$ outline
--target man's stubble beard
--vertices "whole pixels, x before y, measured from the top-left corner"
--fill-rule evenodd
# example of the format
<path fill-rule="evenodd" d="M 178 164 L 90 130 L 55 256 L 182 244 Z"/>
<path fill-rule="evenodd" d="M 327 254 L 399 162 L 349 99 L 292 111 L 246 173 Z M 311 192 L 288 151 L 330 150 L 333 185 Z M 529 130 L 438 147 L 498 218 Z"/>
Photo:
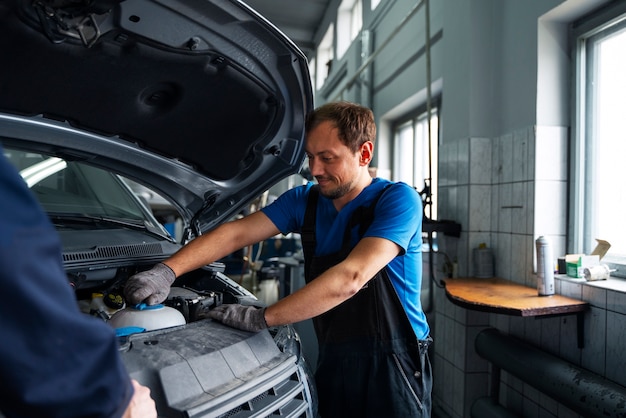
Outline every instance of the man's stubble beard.
<path fill-rule="evenodd" d="M 327 192 L 320 190 L 320 193 L 325 197 L 334 200 L 342 197 L 349 193 L 352 188 L 352 182 L 348 182 L 350 183 L 345 183 L 340 185 L 333 189 Z"/>

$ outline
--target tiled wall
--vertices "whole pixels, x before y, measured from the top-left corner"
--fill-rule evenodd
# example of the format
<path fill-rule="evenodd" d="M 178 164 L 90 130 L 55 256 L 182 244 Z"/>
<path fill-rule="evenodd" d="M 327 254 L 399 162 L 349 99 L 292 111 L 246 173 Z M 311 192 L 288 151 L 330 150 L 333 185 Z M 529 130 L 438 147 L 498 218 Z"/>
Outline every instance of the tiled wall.
<path fill-rule="evenodd" d="M 440 151 L 439 219 L 454 220 L 462 224 L 461 238 L 442 237 L 439 249 L 457 261 L 459 276 L 472 276 L 472 249 L 484 242 L 495 252 L 495 275 L 532 287 L 536 286 L 534 241 L 540 234 L 550 238 L 554 254 L 565 254 L 567 178 L 567 129 L 562 127 L 529 126 L 497 138 L 469 138 L 442 145 Z M 472 403 L 476 398 L 489 394 L 489 364 L 477 355 L 474 348 L 474 338 L 484 327 L 494 327 L 566 360 L 626 386 L 626 288 L 626 283 L 618 281 L 587 283 L 582 279 L 565 279 L 556 281 L 556 293 L 588 301 L 592 307 L 585 315 L 584 349 L 577 348 L 576 316 L 549 317 L 541 319 L 482 313 L 465 309 L 450 303 L 441 287 L 435 287 L 434 335 L 434 401 L 439 409 L 452 417 L 469 417 Z M 500 402 L 512 411 L 526 417 L 579 417 L 576 413 L 559 404 L 516 378 L 503 372 L 501 377 Z M 441 280 L 444 257 L 438 254 L 435 258 L 437 280 Z"/>

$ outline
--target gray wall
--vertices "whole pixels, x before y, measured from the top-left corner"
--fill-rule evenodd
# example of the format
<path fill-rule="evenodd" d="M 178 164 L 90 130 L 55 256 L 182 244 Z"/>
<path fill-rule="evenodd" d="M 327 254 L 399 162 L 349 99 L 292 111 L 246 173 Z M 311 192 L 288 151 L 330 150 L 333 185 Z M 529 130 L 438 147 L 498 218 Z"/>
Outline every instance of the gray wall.
<path fill-rule="evenodd" d="M 567 151 L 569 128 L 570 51 L 567 42 L 567 24 L 604 1 L 592 0 L 430 0 L 430 60 L 432 92 L 442 98 L 438 196 L 441 219 L 453 219 L 462 225 L 461 238 L 443 238 L 440 249 L 459 260 L 459 276 L 471 276 L 471 249 L 484 242 L 495 251 L 496 275 L 535 288 L 534 239 L 541 234 L 551 237 L 556 254 L 565 254 L 567 195 Z M 468 311 L 450 303 L 440 288 L 435 289 L 434 311 L 429 314 L 435 342 L 432 359 L 435 369 L 435 405 L 441 416 L 468 417 L 473 400 L 489 393 L 489 365 L 475 354 L 473 342 L 479 331 L 490 325 L 626 386 L 626 375 L 618 373 L 626 367 L 626 353 L 618 348 L 626 346 L 626 289 L 608 289 L 559 279 L 556 292 L 590 302 L 592 309 L 585 316 L 585 346 L 579 350 L 574 316 L 537 319 Z M 376 165 L 387 173 L 391 167 L 391 127 L 396 119 L 426 102 L 427 74 L 425 6 L 410 16 L 416 1 L 383 0 L 376 11 L 370 13 L 368 0 L 364 0 L 365 24 L 371 44 L 354 43 L 344 58 L 335 63 L 329 80 L 316 96 L 316 105 L 339 98 L 356 101 L 372 107 L 379 123 Z M 500 402 L 516 413 L 528 417 L 575 417 L 579 415 L 504 372 Z M 363 50 L 376 55 L 372 65 L 349 87 L 356 70 L 364 63 Z M 442 259 L 437 259 L 437 279 L 442 279 Z M 334 10 L 329 11 L 325 23 L 334 20 Z M 320 38 L 327 29 L 324 25 L 319 32 Z"/>

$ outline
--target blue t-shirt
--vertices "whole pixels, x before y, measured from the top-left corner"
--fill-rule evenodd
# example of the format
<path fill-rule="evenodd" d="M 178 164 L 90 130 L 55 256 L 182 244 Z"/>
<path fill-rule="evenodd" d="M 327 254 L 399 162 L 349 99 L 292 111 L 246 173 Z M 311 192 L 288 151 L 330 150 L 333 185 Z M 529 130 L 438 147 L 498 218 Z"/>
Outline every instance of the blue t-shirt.
<path fill-rule="evenodd" d="M 418 338 L 425 339 L 429 333 L 429 327 L 421 305 L 420 296 L 422 277 L 422 202 L 418 193 L 411 187 L 404 183 L 395 183 L 392 187 L 388 188 L 377 203 L 372 223 L 363 236 L 384 238 L 394 242 L 402 249 L 401 254 L 394 258 L 387 266 L 388 274 Z M 316 224 L 316 257 L 334 253 L 340 250 L 346 225 L 355 209 L 362 206 L 369 206 L 382 190 L 391 182 L 383 179 L 375 178 L 370 185 L 338 212 L 334 206 L 332 200 L 320 195 L 318 200 Z M 288 190 L 262 210 L 283 234 L 301 231 L 307 203 L 308 193 L 313 183 Z M 351 241 L 353 246 L 357 245 L 358 239 L 356 232 Z"/>

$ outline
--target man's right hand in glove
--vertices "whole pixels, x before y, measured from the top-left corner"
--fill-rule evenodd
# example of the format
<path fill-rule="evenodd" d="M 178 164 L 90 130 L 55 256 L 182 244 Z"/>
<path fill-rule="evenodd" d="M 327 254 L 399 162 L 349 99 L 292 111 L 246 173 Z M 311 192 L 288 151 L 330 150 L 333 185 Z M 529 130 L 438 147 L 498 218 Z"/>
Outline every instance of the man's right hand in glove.
<path fill-rule="evenodd" d="M 163 302 L 169 294 L 171 285 L 176 278 L 175 274 L 171 268 L 162 263 L 158 263 L 150 270 L 138 273 L 131 277 L 129 279 L 125 286 L 124 291 L 127 302 L 131 304 L 137 304 L 144 302 L 149 305 L 154 305 Z"/>

